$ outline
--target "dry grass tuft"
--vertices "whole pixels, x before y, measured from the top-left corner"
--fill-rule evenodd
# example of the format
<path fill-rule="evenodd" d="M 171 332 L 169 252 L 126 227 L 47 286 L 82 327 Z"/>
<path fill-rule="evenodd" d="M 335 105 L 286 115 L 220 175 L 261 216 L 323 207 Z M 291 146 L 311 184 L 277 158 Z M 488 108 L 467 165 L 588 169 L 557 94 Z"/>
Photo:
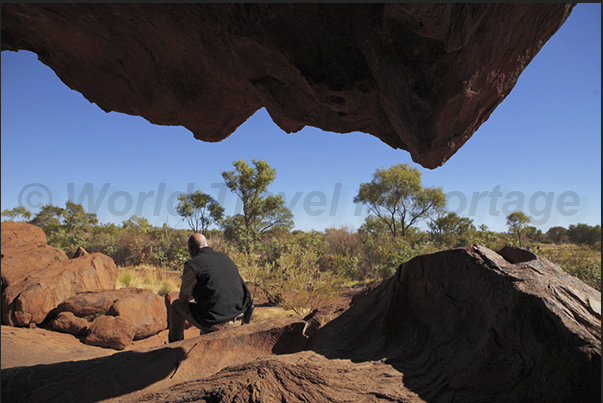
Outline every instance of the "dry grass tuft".
<path fill-rule="evenodd" d="M 164 296 L 173 291 L 178 291 L 180 286 L 179 282 L 167 275 L 158 268 L 147 265 L 118 267 L 118 274 L 116 288 L 136 288 L 145 289 L 160 296 Z"/>

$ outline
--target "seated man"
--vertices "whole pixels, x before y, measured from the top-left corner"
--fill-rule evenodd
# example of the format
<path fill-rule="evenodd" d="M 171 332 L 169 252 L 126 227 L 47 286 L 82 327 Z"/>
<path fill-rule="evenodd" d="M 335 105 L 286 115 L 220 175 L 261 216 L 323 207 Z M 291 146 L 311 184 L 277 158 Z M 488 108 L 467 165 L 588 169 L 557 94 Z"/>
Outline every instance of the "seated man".
<path fill-rule="evenodd" d="M 170 318 L 169 329 L 169 343 L 184 339 L 185 319 L 201 330 L 201 334 L 207 333 L 242 324 L 246 312 L 253 310 L 251 295 L 234 262 L 226 255 L 220 252 L 216 252 L 208 246 L 205 236 L 199 233 L 195 233 L 189 237 L 187 244 L 190 258 L 184 265 L 181 286 L 178 299 L 173 301 Z M 196 302 L 189 302 L 193 297 Z"/>

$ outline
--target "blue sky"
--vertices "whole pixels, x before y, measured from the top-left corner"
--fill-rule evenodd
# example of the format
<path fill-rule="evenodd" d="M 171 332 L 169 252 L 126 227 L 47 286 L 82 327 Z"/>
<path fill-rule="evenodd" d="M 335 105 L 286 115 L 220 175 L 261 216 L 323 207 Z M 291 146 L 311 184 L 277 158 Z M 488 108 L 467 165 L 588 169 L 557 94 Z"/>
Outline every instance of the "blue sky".
<path fill-rule="evenodd" d="M 293 214 L 296 229 L 305 230 L 344 226 L 356 230 L 362 225 L 367 212 L 352 202 L 361 182 L 369 182 L 376 169 L 406 162 L 420 170 L 424 187 L 440 186 L 448 196 L 448 209 L 497 231 L 507 230 L 505 216 L 519 209 L 532 217 L 532 224 L 546 232 L 551 226 L 585 223 L 592 225 L 601 224 L 601 4 L 580 3 L 574 9 L 568 20 L 546 44 L 520 76 L 517 85 L 467 143 L 442 167 L 430 170 L 413 163 L 408 152 L 391 148 L 374 137 L 363 133 L 337 134 L 310 127 L 293 134 L 286 134 L 274 124 L 264 109 L 259 110 L 226 139 L 218 143 L 206 143 L 194 139 L 191 132 L 179 126 L 155 126 L 142 118 L 114 112 L 106 113 L 66 86 L 32 52 L 1 52 L 1 209 L 9 209 L 22 204 L 35 214 L 41 205 L 49 203 L 63 207 L 68 197 L 98 215 L 100 222 L 120 223 L 133 215 L 142 215 L 155 225 L 167 224 L 177 228 L 187 228 L 173 208 L 177 193 L 200 189 L 220 201 L 229 216 L 238 212 L 237 197 L 225 189 L 221 175 L 236 159 L 263 159 L 277 170 L 276 179 L 269 188 L 272 193 L 283 195 Z"/>

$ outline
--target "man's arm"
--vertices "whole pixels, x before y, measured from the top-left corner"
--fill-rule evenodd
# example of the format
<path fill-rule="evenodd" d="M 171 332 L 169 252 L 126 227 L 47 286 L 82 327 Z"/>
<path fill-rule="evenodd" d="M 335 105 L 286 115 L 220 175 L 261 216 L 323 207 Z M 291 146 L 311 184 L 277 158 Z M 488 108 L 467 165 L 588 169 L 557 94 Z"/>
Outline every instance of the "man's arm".
<path fill-rule="evenodd" d="M 183 272 L 181 286 L 179 294 L 179 300 L 184 303 L 189 302 L 192 297 L 192 292 L 197 282 L 196 278 L 193 271 L 189 266 L 185 264 Z"/>

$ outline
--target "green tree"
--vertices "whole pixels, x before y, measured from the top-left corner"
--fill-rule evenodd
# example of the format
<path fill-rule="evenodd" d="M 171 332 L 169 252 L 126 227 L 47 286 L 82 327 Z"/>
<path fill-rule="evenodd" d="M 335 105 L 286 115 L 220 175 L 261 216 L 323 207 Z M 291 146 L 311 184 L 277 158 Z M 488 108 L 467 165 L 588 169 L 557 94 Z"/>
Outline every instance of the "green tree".
<path fill-rule="evenodd" d="M 445 245 L 454 247 L 459 246 L 463 246 L 467 244 L 472 233 L 476 231 L 475 227 L 472 220 L 468 218 L 459 216 L 453 212 L 447 213 L 449 214 L 439 216 L 428 223 L 429 230 L 428 231 L 434 241 L 441 245 Z"/>
<path fill-rule="evenodd" d="M 540 241 L 543 235 L 541 230 L 533 226 L 526 226 L 524 235 L 526 240 L 527 240 L 532 244 Z"/>
<path fill-rule="evenodd" d="M 38 213 L 34 217 L 30 222 L 30 223 L 39 227 L 43 229 L 47 234 L 58 229 L 62 227 L 64 216 L 64 209 L 60 207 L 49 204 L 47 205 L 43 205 Z"/>
<path fill-rule="evenodd" d="M 176 208 L 177 213 L 186 221 L 194 232 L 206 232 L 209 226 L 215 223 L 219 223 L 222 219 L 224 214 L 224 208 L 212 197 L 198 190 L 188 194 L 184 193 L 178 196 L 179 203 Z"/>
<path fill-rule="evenodd" d="M 519 247 L 522 247 L 522 241 L 524 237 L 530 219 L 525 213 L 521 212 L 513 212 L 507 216 L 507 226 L 509 227 L 509 231 L 517 236 Z"/>
<path fill-rule="evenodd" d="M 598 243 L 600 244 L 601 240 L 601 229 L 600 225 L 592 226 L 582 223 L 575 225 L 570 225 L 567 232 L 567 235 L 571 242 L 579 245 L 583 245 L 594 246 Z"/>
<path fill-rule="evenodd" d="M 85 227 L 93 226 L 98 224 L 98 220 L 95 213 L 86 213 L 82 205 L 81 204 L 77 204 L 67 199 L 66 206 L 62 213 L 64 218 L 63 223 L 66 228 L 70 233 L 77 229 Z"/>
<path fill-rule="evenodd" d="M 271 230 L 277 230 L 282 229 L 289 231 L 294 227 L 293 215 L 289 209 L 285 206 L 285 202 L 279 194 L 275 196 L 267 196 L 262 200 L 260 202 L 260 212 L 257 227 L 260 234 L 263 234 Z"/>
<path fill-rule="evenodd" d="M 425 219 L 443 210 L 445 206 L 445 195 L 440 187 L 424 188 L 421 183 L 421 173 L 415 168 L 411 167 L 407 164 L 397 164 L 388 169 L 377 169 L 373 176 L 372 181 L 367 183 L 361 183 L 358 194 L 354 198 L 354 203 L 363 203 L 368 209 L 370 214 L 374 215 L 385 224 L 393 236 L 400 234 L 405 237 L 407 229 L 422 219 Z"/>
<path fill-rule="evenodd" d="M 147 233 L 153 230 L 153 227 L 145 217 L 139 217 L 133 214 L 129 219 L 122 222 L 122 228 L 131 231 L 139 233 Z"/>
<path fill-rule="evenodd" d="M 281 196 L 271 196 L 266 194 L 268 186 L 275 180 L 276 170 L 270 167 L 268 163 L 263 160 L 252 159 L 253 167 L 244 160 L 240 159 L 232 163 L 236 170 L 225 171 L 221 173 L 227 187 L 241 199 L 243 211 L 241 217 L 244 230 L 244 237 L 247 250 L 251 246 L 248 242 L 257 240 L 261 234 L 276 226 L 287 228 L 293 228 L 292 214 L 285 206 Z M 238 219 L 232 221 L 239 224 L 242 222 Z"/>
<path fill-rule="evenodd" d="M 560 244 L 567 236 L 567 229 L 563 227 L 559 226 L 555 226 L 550 228 L 549 229 L 546 233 L 552 241 L 556 244 Z"/>
<path fill-rule="evenodd" d="M 8 209 L 3 210 L 1 215 L 8 218 L 4 221 L 17 222 L 25 222 L 31 220 L 31 212 L 27 210 L 24 206 L 18 206 L 10 210 Z"/>

